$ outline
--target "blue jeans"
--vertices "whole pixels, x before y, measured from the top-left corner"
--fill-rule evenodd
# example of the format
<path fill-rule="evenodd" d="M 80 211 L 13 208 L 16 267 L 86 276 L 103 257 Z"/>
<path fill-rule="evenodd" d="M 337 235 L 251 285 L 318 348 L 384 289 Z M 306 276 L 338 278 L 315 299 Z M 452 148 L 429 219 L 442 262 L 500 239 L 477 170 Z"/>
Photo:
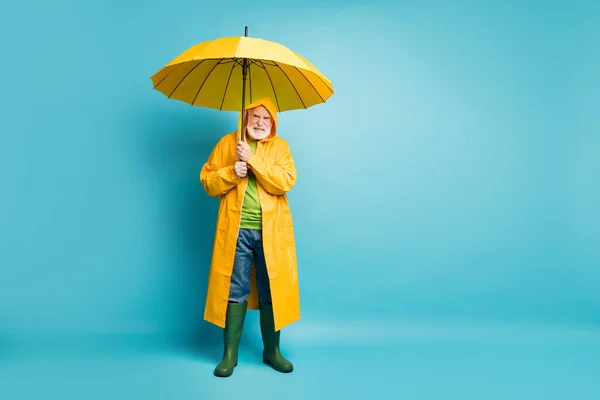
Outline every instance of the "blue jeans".
<path fill-rule="evenodd" d="M 240 229 L 236 247 L 236 251 L 231 279 L 229 302 L 241 303 L 245 301 L 250 294 L 250 282 L 253 263 L 256 263 L 256 277 L 259 297 L 259 301 L 264 304 L 270 304 L 271 300 L 270 285 L 263 248 L 262 237 L 262 231 L 251 229 Z"/>

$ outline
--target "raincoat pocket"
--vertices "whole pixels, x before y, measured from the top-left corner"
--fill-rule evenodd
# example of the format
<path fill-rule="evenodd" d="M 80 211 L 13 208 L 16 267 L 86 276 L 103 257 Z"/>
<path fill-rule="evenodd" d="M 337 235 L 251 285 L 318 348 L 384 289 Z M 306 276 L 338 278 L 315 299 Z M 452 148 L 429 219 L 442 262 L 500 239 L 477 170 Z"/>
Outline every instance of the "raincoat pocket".
<path fill-rule="evenodd" d="M 216 243 L 219 250 L 226 250 L 227 234 L 228 234 L 227 230 L 229 225 L 229 221 L 227 217 L 223 217 L 218 220 L 216 235 Z"/>
<path fill-rule="evenodd" d="M 279 227 L 279 236 L 280 248 L 284 249 L 289 247 L 294 246 L 293 223 L 291 215 L 285 214 L 281 216 Z"/>

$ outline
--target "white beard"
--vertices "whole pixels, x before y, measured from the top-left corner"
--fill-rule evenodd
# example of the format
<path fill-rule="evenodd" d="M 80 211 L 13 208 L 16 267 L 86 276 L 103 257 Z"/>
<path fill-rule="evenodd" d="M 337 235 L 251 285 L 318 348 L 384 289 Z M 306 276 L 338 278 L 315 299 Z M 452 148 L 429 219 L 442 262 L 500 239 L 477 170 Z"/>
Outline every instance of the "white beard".
<path fill-rule="evenodd" d="M 252 127 L 248 127 L 247 129 L 249 136 L 253 139 L 257 140 L 261 140 L 267 137 L 268 137 L 271 132 L 270 131 L 266 129 L 260 130 L 256 130 Z"/>

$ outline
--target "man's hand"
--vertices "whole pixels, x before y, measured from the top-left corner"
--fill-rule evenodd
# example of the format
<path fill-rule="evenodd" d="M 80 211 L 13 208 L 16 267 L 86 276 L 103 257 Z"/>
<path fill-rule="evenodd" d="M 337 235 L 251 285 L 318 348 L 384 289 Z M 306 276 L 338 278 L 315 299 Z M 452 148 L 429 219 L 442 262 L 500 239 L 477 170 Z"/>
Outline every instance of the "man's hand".
<path fill-rule="evenodd" d="M 237 157 L 243 161 L 247 161 L 251 158 L 253 154 L 251 149 L 249 145 L 245 142 L 243 141 L 239 141 L 237 147 Z"/>
<path fill-rule="evenodd" d="M 239 161 L 235 163 L 234 168 L 235 175 L 240 178 L 242 178 L 246 176 L 247 174 L 247 165 L 245 162 L 241 162 Z"/>

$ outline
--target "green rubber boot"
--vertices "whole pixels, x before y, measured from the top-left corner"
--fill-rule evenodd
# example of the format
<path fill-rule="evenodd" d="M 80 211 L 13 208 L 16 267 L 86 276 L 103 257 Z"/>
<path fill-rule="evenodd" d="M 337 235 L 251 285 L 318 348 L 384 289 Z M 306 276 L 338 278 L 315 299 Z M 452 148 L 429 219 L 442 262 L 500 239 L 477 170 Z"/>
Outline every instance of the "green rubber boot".
<path fill-rule="evenodd" d="M 280 352 L 280 331 L 274 331 L 274 319 L 272 305 L 270 304 L 260 304 L 260 322 L 263 344 L 264 344 L 263 357 L 263 362 L 271 366 L 276 370 L 283 373 L 288 373 L 293 371 L 293 364 L 282 356 Z"/>
<path fill-rule="evenodd" d="M 226 325 L 224 329 L 224 351 L 222 360 L 216 367 L 214 371 L 214 375 L 220 377 L 228 377 L 232 375 L 234 369 L 237 365 L 238 359 L 238 348 L 242 334 L 247 307 L 247 302 L 242 303 L 229 303 L 228 305 L 226 319 Z"/>

